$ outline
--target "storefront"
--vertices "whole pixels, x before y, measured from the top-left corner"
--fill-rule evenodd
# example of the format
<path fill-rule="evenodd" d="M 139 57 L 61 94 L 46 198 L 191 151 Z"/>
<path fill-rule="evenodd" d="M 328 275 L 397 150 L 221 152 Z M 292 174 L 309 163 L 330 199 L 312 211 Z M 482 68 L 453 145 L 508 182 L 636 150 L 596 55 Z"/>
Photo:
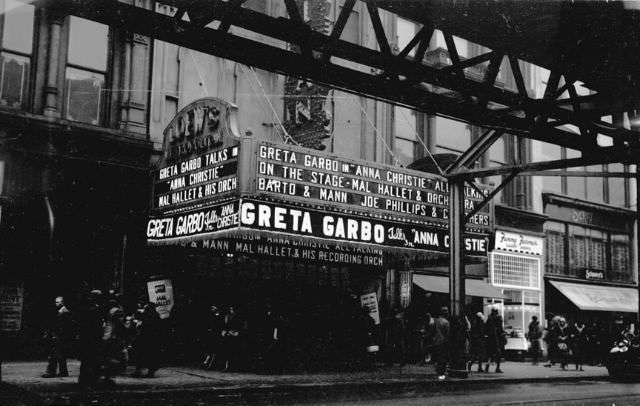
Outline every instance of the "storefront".
<path fill-rule="evenodd" d="M 220 100 L 207 97 L 184 108 L 165 130 L 165 154 L 154 174 L 154 188 L 151 215 L 146 229 L 151 270 L 145 277 L 171 278 L 177 306 L 188 300 L 205 300 L 222 304 L 239 304 L 248 313 L 266 303 L 276 304 L 302 327 L 298 331 L 313 331 L 320 341 L 326 338 L 317 326 L 346 322 L 339 319 L 350 311 L 359 312 L 365 302 L 377 324 L 396 306 L 406 307 L 410 304 L 411 287 L 410 270 L 411 258 L 440 260 L 448 254 L 448 185 L 445 178 L 410 170 L 334 156 L 312 150 L 239 136 L 234 128 L 236 107 Z M 465 254 L 471 258 L 486 258 L 493 215 L 490 204 L 471 218 L 465 233 Z M 471 211 L 489 192 L 468 187 L 464 206 Z M 428 281 L 428 287 L 439 282 Z"/>
<path fill-rule="evenodd" d="M 502 290 L 504 298 L 500 306 L 503 314 L 504 328 L 508 335 L 505 350 L 522 355 L 528 350 L 528 344 L 526 335 L 532 316 L 536 316 L 539 320 L 543 320 L 542 299 L 543 295 L 542 278 L 542 261 L 544 238 L 520 232 L 507 231 L 503 229 L 496 229 L 494 251 L 490 253 L 491 282 L 493 286 Z"/>
<path fill-rule="evenodd" d="M 544 227 L 547 233 L 545 276 L 546 302 L 547 319 L 557 315 L 565 317 L 570 323 L 576 320 L 595 325 L 603 331 L 612 332 L 614 322 L 619 319 L 628 324 L 635 320 L 638 309 L 637 290 L 636 286 L 637 274 L 633 259 L 633 226 L 635 222 L 635 212 L 628 210 L 577 200 L 551 194 L 544 194 L 545 212 L 549 217 Z"/>

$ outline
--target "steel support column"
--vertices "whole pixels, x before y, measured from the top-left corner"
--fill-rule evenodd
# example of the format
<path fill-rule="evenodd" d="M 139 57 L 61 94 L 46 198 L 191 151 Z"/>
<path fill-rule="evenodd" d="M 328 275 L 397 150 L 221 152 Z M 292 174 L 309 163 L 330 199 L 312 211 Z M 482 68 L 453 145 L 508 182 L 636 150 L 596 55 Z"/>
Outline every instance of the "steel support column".
<path fill-rule="evenodd" d="M 636 178 L 635 176 L 636 184 L 636 245 L 637 248 L 636 253 L 636 278 L 638 293 L 638 309 L 636 329 L 636 335 L 640 325 L 640 186 L 640 160 L 636 165 Z"/>
<path fill-rule="evenodd" d="M 451 333 L 451 343 L 450 376 L 467 378 L 468 374 L 464 357 L 464 337 L 466 333 L 464 329 L 465 280 L 464 267 L 464 247 L 463 234 L 465 222 L 464 205 L 464 181 L 456 180 L 449 182 L 449 247 L 450 261 L 449 284 L 451 317 L 450 321 Z"/>

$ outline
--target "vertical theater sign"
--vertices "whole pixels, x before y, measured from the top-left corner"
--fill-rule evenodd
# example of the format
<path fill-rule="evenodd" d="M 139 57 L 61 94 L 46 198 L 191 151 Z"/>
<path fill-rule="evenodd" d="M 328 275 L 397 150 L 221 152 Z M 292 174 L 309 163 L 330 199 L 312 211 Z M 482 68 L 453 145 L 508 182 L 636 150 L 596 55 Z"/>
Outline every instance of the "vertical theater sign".
<path fill-rule="evenodd" d="M 153 175 L 154 187 L 151 206 L 151 216 L 147 225 L 147 240 L 150 245 L 191 243 L 211 246 L 242 247 L 256 248 L 264 241 L 283 245 L 294 240 L 301 259 L 306 248 L 312 250 L 314 257 L 342 254 L 346 260 L 350 255 L 381 256 L 384 250 L 428 251 L 446 253 L 449 248 L 448 221 L 449 192 L 446 179 L 436 175 L 370 162 L 348 159 L 308 149 L 239 136 L 235 126 L 237 107 L 218 99 L 206 98 L 194 102 L 179 112 L 164 132 L 164 155 Z M 492 206 L 488 205 L 469 219 L 465 230 L 464 247 L 467 256 L 487 256 L 488 237 L 493 221 Z M 489 189 L 468 187 L 465 191 L 465 211 L 470 212 L 489 194 Z"/>

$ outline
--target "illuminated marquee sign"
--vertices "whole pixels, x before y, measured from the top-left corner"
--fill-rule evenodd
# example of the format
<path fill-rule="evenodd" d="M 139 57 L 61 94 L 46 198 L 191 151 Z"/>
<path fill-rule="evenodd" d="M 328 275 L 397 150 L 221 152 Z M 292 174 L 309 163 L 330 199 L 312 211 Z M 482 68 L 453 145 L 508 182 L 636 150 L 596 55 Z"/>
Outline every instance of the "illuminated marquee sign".
<path fill-rule="evenodd" d="M 235 228 L 239 225 L 238 218 L 238 207 L 239 202 L 237 200 L 222 204 L 210 206 L 206 208 L 187 211 L 166 215 L 153 216 L 148 220 L 146 233 L 148 243 L 161 243 L 174 240 L 176 241 L 189 240 L 199 236 L 207 236 L 225 230 Z"/>
<path fill-rule="evenodd" d="M 196 202 L 201 203 L 206 200 L 213 200 L 238 190 L 237 170 L 239 145 L 231 147 L 215 149 L 204 154 L 162 167 L 156 172 L 153 199 L 153 209 L 172 209 L 176 207 L 192 204 Z"/>
<path fill-rule="evenodd" d="M 385 213 L 389 216 L 415 219 L 428 222 L 447 223 L 449 206 L 448 186 L 447 179 L 414 171 L 320 155 L 315 151 L 302 151 L 290 146 L 277 145 L 264 142 L 257 145 L 257 158 L 256 193 L 281 198 L 287 196 L 304 199 L 305 203 L 328 205 L 332 204 L 357 210 Z M 489 205 L 470 218 L 466 229 L 480 232 L 487 231 L 491 225 L 491 215 Z M 489 194 L 489 190 L 465 187 L 465 209 L 468 213 Z"/>
<path fill-rule="evenodd" d="M 341 158 L 298 147 L 277 144 L 238 135 L 235 125 L 235 106 L 215 98 L 206 98 L 194 102 L 182 109 L 164 131 L 164 154 L 152 176 L 153 188 L 150 217 L 146 227 L 147 244 L 182 244 L 205 240 L 237 239 L 243 235 L 262 235 L 307 242 L 314 241 L 334 248 L 312 248 L 256 240 L 234 244 L 230 253 L 277 256 L 342 263 L 352 263 L 379 266 L 382 254 L 368 254 L 361 250 L 405 249 L 420 252 L 444 253 L 449 251 L 448 219 L 449 193 L 447 180 L 440 176 L 369 162 Z M 471 217 L 465 227 L 464 246 L 466 255 L 487 256 L 488 236 L 493 223 L 491 204 Z M 467 212 L 474 210 L 490 191 L 485 188 L 466 187 L 464 205 Z"/>
<path fill-rule="evenodd" d="M 244 255 L 287 258 L 292 260 L 296 260 L 347 265 L 365 265 L 371 267 L 383 267 L 383 250 L 368 246 L 354 247 L 347 245 L 332 244 L 327 242 L 312 240 L 306 240 L 277 235 L 269 236 L 263 236 L 252 233 L 248 233 L 229 238 L 207 239 L 200 241 L 194 241 L 186 245 L 190 247 L 220 253 Z"/>
<path fill-rule="evenodd" d="M 409 223 L 334 212 L 330 212 L 285 204 L 259 201 L 255 200 L 243 200 L 240 210 L 240 226 L 254 229 L 319 238 L 330 240 L 377 245 L 377 246 L 445 252 L 449 251 L 449 239 L 448 230 L 441 228 L 435 228 L 416 223 Z M 464 245 L 466 255 L 487 256 L 488 238 L 484 235 L 465 234 Z"/>

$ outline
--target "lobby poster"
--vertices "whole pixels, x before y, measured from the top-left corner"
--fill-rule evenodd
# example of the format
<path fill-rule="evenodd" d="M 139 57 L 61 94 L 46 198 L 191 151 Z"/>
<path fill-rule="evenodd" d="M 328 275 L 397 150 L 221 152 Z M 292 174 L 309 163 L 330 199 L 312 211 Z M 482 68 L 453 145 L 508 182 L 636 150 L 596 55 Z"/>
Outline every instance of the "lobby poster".
<path fill-rule="evenodd" d="M 159 314 L 161 319 L 165 319 L 169 317 L 172 309 L 174 305 L 174 301 L 172 283 L 171 279 L 161 279 L 147 282 L 149 301 L 156 304 L 156 310 Z"/>
<path fill-rule="evenodd" d="M 24 297 L 24 290 L 22 282 L 18 282 L 11 284 L 5 284 L 0 287 L 0 331 L 18 331 L 21 329 L 21 325 Z"/>
<path fill-rule="evenodd" d="M 364 294 L 360 296 L 361 302 L 361 306 L 369 310 L 369 316 L 372 317 L 376 325 L 380 325 L 380 316 L 378 306 L 377 297 L 375 291 L 370 293 Z"/>

